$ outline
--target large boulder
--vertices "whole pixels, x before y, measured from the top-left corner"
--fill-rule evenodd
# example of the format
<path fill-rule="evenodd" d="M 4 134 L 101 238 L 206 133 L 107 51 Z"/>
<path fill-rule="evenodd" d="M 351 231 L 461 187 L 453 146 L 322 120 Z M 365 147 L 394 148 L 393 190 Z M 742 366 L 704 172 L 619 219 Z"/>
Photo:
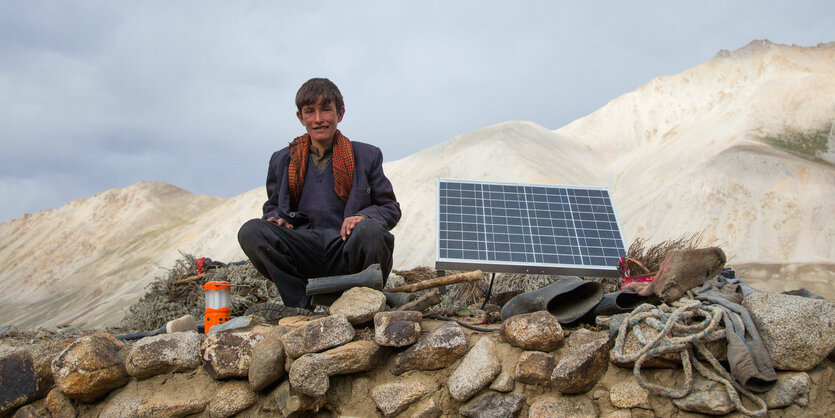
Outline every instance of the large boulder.
<path fill-rule="evenodd" d="M 53 361 L 51 366 L 56 385 L 61 391 L 69 397 L 84 402 L 92 402 L 104 396 L 114 389 L 123 386 L 129 381 L 130 377 L 125 367 L 125 359 L 127 355 L 127 347 L 110 334 L 101 333 L 79 338 L 60 353 Z"/>
<path fill-rule="evenodd" d="M 521 394 L 507 394 L 492 392 L 488 392 L 480 395 L 462 406 L 459 410 L 460 414 L 465 417 L 478 418 L 492 418 L 517 417 L 525 403 L 526 397 Z"/>
<path fill-rule="evenodd" d="M 555 398 L 546 396 L 538 399 L 533 402 L 529 409 L 529 418 L 590 418 L 597 417 L 598 415 L 591 400 L 583 396 L 578 396 Z"/>
<path fill-rule="evenodd" d="M 280 327 L 276 327 L 264 334 L 264 338 L 253 347 L 248 375 L 249 383 L 253 391 L 259 392 L 274 382 L 278 381 L 285 373 L 285 351 L 280 337 L 288 331 Z"/>
<path fill-rule="evenodd" d="M 248 331 L 238 333 L 234 332 L 209 334 L 202 344 L 201 349 L 205 368 L 214 379 L 223 379 L 233 377 L 248 377 L 252 351 L 254 346 L 264 338 L 262 334 Z"/>
<path fill-rule="evenodd" d="M 601 379 L 608 369 L 608 352 L 610 337 L 608 331 L 594 332 L 585 329 L 581 329 L 571 333 L 567 340 L 567 346 L 562 350 L 563 354 L 553 371 L 551 379 L 556 389 L 563 393 L 570 394 L 579 394 L 587 392 Z"/>
<path fill-rule="evenodd" d="M 361 340 L 352 342 L 321 353 L 306 354 L 292 362 L 289 372 L 289 381 L 292 389 L 312 397 L 320 397 L 326 394 L 330 386 L 329 376 L 356 373 L 371 370 L 381 365 L 384 360 L 384 350 L 374 342 Z"/>
<path fill-rule="evenodd" d="M 272 392 L 267 396 L 262 406 L 265 411 L 270 412 L 276 411 L 281 413 L 279 416 L 292 417 L 308 416 L 317 412 L 327 401 L 327 397 L 310 397 L 292 389 L 288 380 L 285 380 Z M 274 408 L 272 405 L 274 401 Z"/>
<path fill-rule="evenodd" d="M 775 368 L 785 370 L 806 371 L 811 369 L 830 354 L 835 348 L 835 303 L 822 299 L 815 299 L 791 295 L 756 292 L 744 298 L 741 304 L 748 310 L 773 361 Z"/>
<path fill-rule="evenodd" d="M 404 347 L 415 343 L 419 339 L 421 330 L 420 321 L 423 315 L 419 312 L 413 311 L 395 311 L 391 312 L 380 312 L 374 315 L 374 326 L 375 330 L 374 341 L 381 346 L 398 347 Z"/>
<path fill-rule="evenodd" d="M 216 381 L 205 371 L 199 368 L 189 372 L 155 376 L 144 380 L 131 380 L 125 387 L 115 391 L 99 404 L 101 408 L 97 414 L 92 410 L 88 410 L 81 415 L 121 418 L 158 417 L 183 417 L 201 413 L 212 399 L 221 386 L 227 384 Z"/>
<path fill-rule="evenodd" d="M 512 374 L 507 372 L 503 371 L 498 376 L 491 384 L 489 388 L 494 391 L 503 393 L 512 392 L 515 386 L 515 381 Z"/>
<path fill-rule="evenodd" d="M 73 339 L 60 339 L 58 340 L 49 340 L 32 345 L 27 348 L 32 357 L 35 372 L 38 377 L 38 384 L 39 390 L 38 398 L 45 396 L 54 385 L 54 378 L 51 365 L 53 360 L 75 340 Z"/>
<path fill-rule="evenodd" d="M 501 363 L 497 355 L 495 342 L 489 337 L 485 336 L 481 338 L 465 356 L 459 365 L 449 378 L 448 385 L 449 392 L 453 399 L 459 402 L 465 402 L 491 382 L 501 371 Z"/>
<path fill-rule="evenodd" d="M 685 397 L 678 399 L 673 399 L 673 404 L 682 410 L 711 415 L 722 415 L 733 411 L 735 407 L 728 394 L 725 386 L 719 383 L 696 376 L 695 375 L 693 390 Z"/>
<path fill-rule="evenodd" d="M 33 360 L 29 352 L 23 349 L 15 350 L 0 357 L 0 414 L 8 412 L 22 405 L 24 405 L 36 399 L 41 391 L 39 387 L 39 380 L 35 368 Z"/>
<path fill-rule="evenodd" d="M 507 342 L 512 345 L 527 350 L 533 350 L 547 352 L 553 351 L 562 345 L 564 336 L 562 328 L 558 320 L 547 311 L 538 311 L 536 312 L 514 316 L 504 321 L 499 331 L 500 341 Z"/>
<path fill-rule="evenodd" d="M 129 374 L 138 379 L 144 379 L 162 373 L 180 372 L 195 369 L 200 365 L 200 348 L 201 340 L 198 333 L 192 331 L 158 335 L 144 338 L 134 343 L 130 349 L 126 361 L 126 368 Z"/>
<path fill-rule="evenodd" d="M 772 389 L 765 393 L 764 399 L 769 409 L 783 408 L 795 404 L 804 407 L 808 405 L 811 386 L 811 380 L 809 375 L 804 372 L 791 372 L 779 374 L 777 383 Z"/>
<path fill-rule="evenodd" d="M 610 401 L 615 407 L 622 408 L 640 408 L 649 409 L 649 392 L 634 380 L 620 383 L 613 386 L 610 390 Z"/>
<path fill-rule="evenodd" d="M 396 356 L 391 372 L 396 375 L 412 370 L 437 370 L 447 367 L 467 352 L 469 341 L 461 326 L 453 322 L 449 322 L 442 325 L 430 333 L 419 339 L 418 342 Z"/>
<path fill-rule="evenodd" d="M 281 336 L 286 355 L 292 359 L 296 359 L 305 354 L 320 352 L 347 343 L 353 339 L 355 331 L 351 323 L 342 315 L 333 315 L 310 321 L 292 330 Z"/>
<path fill-rule="evenodd" d="M 681 368 L 681 362 L 680 354 L 675 352 L 662 354 L 649 357 L 641 366 L 643 368 Z M 644 346 L 637 337 L 635 327 L 631 327 L 627 333 L 619 354 L 626 357 L 630 357 L 642 350 Z M 609 352 L 609 361 L 616 366 L 632 369 L 635 362 L 623 360 L 617 356 L 619 347 L 615 346 Z M 645 339 L 652 340 L 658 336 L 660 332 L 655 328 L 641 322 L 638 326 Z"/>
<path fill-rule="evenodd" d="M 527 384 L 547 385 L 550 381 L 551 376 L 555 363 L 553 356 L 548 353 L 537 351 L 525 351 L 520 355 L 516 366 L 515 375 L 515 381 Z"/>
<path fill-rule="evenodd" d="M 421 382 L 395 382 L 379 385 L 374 388 L 371 393 L 372 398 L 385 417 L 390 417 L 398 414 L 405 410 L 412 404 L 420 399 L 433 390 Z"/>
<path fill-rule="evenodd" d="M 214 395 L 206 408 L 211 418 L 223 418 L 230 417 L 240 412 L 245 410 L 256 403 L 257 397 L 246 382 L 239 381 L 225 383 Z"/>
<path fill-rule="evenodd" d="M 46 397 L 45 404 L 52 417 L 57 418 L 74 418 L 77 416 L 77 412 L 71 400 L 57 389 L 52 389 Z"/>
<path fill-rule="evenodd" d="M 328 311 L 331 315 L 343 315 L 351 324 L 356 325 L 368 322 L 374 319 L 375 314 L 385 310 L 386 306 L 386 297 L 381 291 L 366 287 L 355 287 L 345 291 L 330 307 Z"/>

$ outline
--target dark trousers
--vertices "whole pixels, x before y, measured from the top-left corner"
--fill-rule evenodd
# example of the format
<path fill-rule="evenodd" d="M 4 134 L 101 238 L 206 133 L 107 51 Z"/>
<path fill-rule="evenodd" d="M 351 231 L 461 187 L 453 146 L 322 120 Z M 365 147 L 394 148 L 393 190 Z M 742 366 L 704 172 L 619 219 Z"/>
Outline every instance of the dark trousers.
<path fill-rule="evenodd" d="M 358 223 L 347 240 L 343 241 L 337 229 L 306 229 L 292 230 L 261 219 L 252 219 L 244 224 L 239 230 L 238 239 L 242 249 L 260 273 L 275 282 L 285 306 L 310 308 L 310 297 L 306 295 L 305 290 L 309 278 L 358 273 L 375 262 L 381 265 L 384 281 L 392 269 L 392 254 L 394 246 L 394 236 L 378 222 L 372 219 L 366 219 Z"/>

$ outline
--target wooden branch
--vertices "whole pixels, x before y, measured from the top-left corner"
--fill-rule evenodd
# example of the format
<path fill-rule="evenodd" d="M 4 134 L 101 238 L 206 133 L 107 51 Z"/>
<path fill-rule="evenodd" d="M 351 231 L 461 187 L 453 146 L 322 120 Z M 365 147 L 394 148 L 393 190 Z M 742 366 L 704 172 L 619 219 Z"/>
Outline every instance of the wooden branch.
<path fill-rule="evenodd" d="M 413 301 L 407 303 L 401 306 L 396 309 L 398 311 L 416 311 L 421 312 L 430 307 L 438 304 L 441 302 L 441 298 L 440 293 L 438 289 L 435 289 Z"/>
<path fill-rule="evenodd" d="M 422 281 L 417 283 L 409 284 L 386 290 L 389 292 L 406 292 L 411 293 L 435 287 L 446 285 L 473 281 L 482 280 L 484 277 L 482 271 L 478 270 L 475 271 L 456 274 Z"/>
<path fill-rule="evenodd" d="M 202 278 L 202 274 L 197 274 L 199 275 L 195 275 L 180 279 L 174 281 L 170 284 L 173 285 L 180 284 L 195 281 Z"/>

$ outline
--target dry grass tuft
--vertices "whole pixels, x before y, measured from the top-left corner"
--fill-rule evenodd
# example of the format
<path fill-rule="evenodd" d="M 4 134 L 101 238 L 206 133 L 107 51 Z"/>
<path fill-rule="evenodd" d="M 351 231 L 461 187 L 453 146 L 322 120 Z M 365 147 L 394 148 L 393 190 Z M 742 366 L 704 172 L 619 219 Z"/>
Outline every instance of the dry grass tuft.
<path fill-rule="evenodd" d="M 392 270 L 392 273 L 396 274 L 399 276 L 403 277 L 407 284 L 415 283 L 438 277 L 436 271 L 426 266 L 422 266 L 407 270 Z"/>

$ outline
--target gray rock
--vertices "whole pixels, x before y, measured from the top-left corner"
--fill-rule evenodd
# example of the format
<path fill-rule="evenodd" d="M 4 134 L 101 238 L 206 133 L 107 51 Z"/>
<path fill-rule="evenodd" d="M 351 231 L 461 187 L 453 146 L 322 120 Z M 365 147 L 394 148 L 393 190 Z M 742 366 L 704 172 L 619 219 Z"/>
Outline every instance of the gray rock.
<path fill-rule="evenodd" d="M 330 307 L 328 312 L 332 315 L 343 315 L 351 324 L 355 325 L 365 323 L 371 321 L 376 313 L 384 311 L 386 307 L 386 296 L 380 291 L 365 287 L 355 287 L 345 291 Z"/>
<path fill-rule="evenodd" d="M 320 352 L 346 343 L 352 340 L 355 334 L 355 330 L 349 321 L 343 315 L 333 315 L 310 321 L 284 334 L 281 338 L 286 355 L 294 360 L 305 354 Z"/>
<path fill-rule="evenodd" d="M 810 370 L 835 349 L 835 303 L 825 300 L 788 295 L 757 292 L 744 298 L 742 304 L 748 310 L 777 369 L 803 371 Z"/>
<path fill-rule="evenodd" d="M 201 364 L 200 357 L 200 351 L 201 339 L 198 333 L 191 331 L 146 337 L 134 343 L 130 349 L 126 361 L 126 369 L 130 375 L 138 379 L 144 379 L 162 373 L 180 372 L 195 369 Z"/>
<path fill-rule="evenodd" d="M 411 418 L 438 418 L 443 414 L 443 409 L 436 403 L 434 399 L 430 398 L 428 400 L 419 404 L 413 408 L 414 413 L 411 416 Z"/>
<path fill-rule="evenodd" d="M 465 402 L 491 382 L 501 371 L 501 364 L 497 356 L 495 343 L 490 337 L 486 336 L 480 339 L 464 357 L 459 365 L 449 378 L 448 385 L 449 392 L 453 399 L 459 402 Z"/>
<path fill-rule="evenodd" d="M 74 406 L 68 397 L 56 389 L 52 389 L 48 394 L 45 401 L 46 407 L 54 418 L 74 418 L 77 416 L 77 412 Z"/>
<path fill-rule="evenodd" d="M 526 397 L 520 394 L 504 394 L 493 392 L 488 392 L 475 398 L 464 405 L 459 409 L 459 413 L 465 417 L 480 418 L 490 418 L 517 417 L 525 403 Z"/>
<path fill-rule="evenodd" d="M 326 402 L 326 397 L 310 397 L 293 390 L 290 386 L 289 381 L 284 381 L 269 395 L 273 400 L 276 410 L 280 412 L 282 417 L 293 417 L 308 416 L 312 413 L 316 413 Z M 268 406 L 267 398 L 262 406 Z M 271 410 L 265 408 L 266 412 Z"/>
<path fill-rule="evenodd" d="M 735 408 L 729 397 L 725 386 L 716 382 L 705 379 L 698 376 L 694 376 L 694 389 L 686 396 L 679 399 L 673 399 L 673 404 L 682 410 L 712 415 L 723 415 L 735 410 Z"/>
<path fill-rule="evenodd" d="M 53 360 L 66 348 L 73 343 L 74 339 L 62 339 L 47 341 L 35 344 L 27 348 L 32 357 L 36 374 L 39 376 L 39 387 L 43 391 L 38 396 L 45 396 L 48 391 L 54 386 L 54 378 L 51 365 Z"/>
<path fill-rule="evenodd" d="M 413 344 L 419 340 L 421 330 L 420 323 L 422 316 L 421 312 L 411 311 L 394 311 L 392 312 L 380 312 L 374 315 L 374 322 L 375 330 L 374 341 L 381 346 L 402 347 Z"/>
<path fill-rule="evenodd" d="M 442 325 L 432 332 L 419 339 L 417 343 L 396 356 L 391 372 L 396 375 L 412 370 L 437 370 L 447 367 L 467 352 L 469 342 L 467 336 L 458 324 L 450 322 Z"/>
<path fill-rule="evenodd" d="M 667 353 L 660 356 L 651 357 L 642 364 L 642 368 L 681 368 L 681 359 L 679 353 Z M 636 335 L 634 328 L 630 328 L 625 338 L 622 350 L 622 356 L 631 356 L 635 353 L 639 352 L 643 347 Z M 623 361 L 616 356 L 618 346 L 610 349 L 609 358 L 610 362 L 617 366 L 630 369 L 634 366 L 634 362 Z M 649 326 L 642 322 L 639 326 L 644 338 L 651 340 L 658 336 L 659 331 L 654 328 Z"/>
<path fill-rule="evenodd" d="M 214 395 L 206 409 L 210 417 L 215 418 L 224 418 L 232 416 L 246 409 L 255 404 L 257 397 L 246 382 L 238 381 L 224 383 Z"/>
<path fill-rule="evenodd" d="M 208 399 L 172 399 L 166 396 L 156 396 L 149 398 L 141 398 L 128 391 L 121 391 L 107 400 L 99 415 L 100 417 L 117 418 L 162 417 L 182 417 L 199 413 L 205 409 L 208 402 Z"/>
<path fill-rule="evenodd" d="M 520 355 L 516 366 L 515 375 L 515 381 L 527 384 L 545 385 L 550 382 L 551 375 L 555 365 L 555 359 L 548 353 L 537 351 L 525 351 Z"/>
<path fill-rule="evenodd" d="M 235 317 L 224 323 L 212 326 L 208 334 L 213 334 L 227 332 L 237 332 L 250 331 L 256 326 L 265 324 L 267 322 L 263 317 L 255 315 L 246 315 L 248 316 Z"/>
<path fill-rule="evenodd" d="M 285 373 L 285 351 L 280 337 L 288 331 L 277 327 L 264 334 L 264 338 L 253 347 L 248 375 L 249 384 L 254 391 L 259 392 L 274 382 L 278 381 Z"/>
<path fill-rule="evenodd" d="M 28 351 L 22 349 L 5 354 L 0 358 L 0 415 L 7 413 L 16 408 L 35 400 L 41 391 L 39 387 L 39 377 L 35 370 L 33 359 Z"/>
<path fill-rule="evenodd" d="M 562 345 L 564 337 L 562 328 L 558 320 L 547 311 L 538 311 L 531 313 L 514 316 L 504 321 L 500 329 L 500 341 L 507 342 L 516 347 L 522 348 L 526 350 L 533 350 L 547 352 L 553 351 Z"/>
<path fill-rule="evenodd" d="M 255 345 L 263 339 L 263 334 L 247 332 L 227 332 L 211 334 L 203 341 L 201 348 L 205 368 L 214 379 L 223 379 L 231 377 L 247 377 L 249 372 L 252 351 Z"/>
<path fill-rule="evenodd" d="M 608 351 L 610 338 L 608 331 L 595 332 L 581 329 L 571 333 L 567 340 L 567 347 L 562 350 L 563 355 L 552 372 L 551 379 L 556 389 L 563 393 L 572 394 L 578 394 L 585 393 L 592 389 L 608 370 Z"/>
<path fill-rule="evenodd" d="M 412 404 L 433 390 L 422 383 L 416 382 L 396 382 L 376 386 L 371 393 L 372 398 L 385 417 L 391 417 L 405 410 Z"/>
<path fill-rule="evenodd" d="M 559 398 L 545 397 L 536 400 L 530 405 L 528 418 L 587 418 L 597 417 L 598 415 L 591 400 L 583 396 L 572 396 Z"/>
<path fill-rule="evenodd" d="M 60 391 L 71 398 L 87 402 L 92 402 L 104 396 L 114 389 L 125 385 L 130 378 L 125 368 L 125 360 L 127 353 L 127 347 L 110 334 L 101 333 L 80 338 L 71 344 L 54 359 L 51 366 L 56 385 Z"/>
<path fill-rule="evenodd" d="M 513 391 L 515 384 L 512 374 L 502 371 L 499 375 L 492 383 L 489 388 L 495 391 L 505 393 Z"/>
<path fill-rule="evenodd" d="M 385 351 L 374 342 L 361 340 L 352 342 L 321 353 L 311 353 L 298 358 L 291 364 L 289 374 L 289 381 L 292 389 L 299 392 L 312 397 L 319 397 L 324 396 L 329 388 L 329 377 L 334 375 L 349 374 L 372 370 L 383 363 Z"/>
<path fill-rule="evenodd" d="M 11 418 L 49 418 L 45 415 L 39 413 L 38 409 L 31 405 L 25 405 L 17 410 Z"/>
<path fill-rule="evenodd" d="M 649 409 L 649 392 L 632 379 L 630 381 L 614 385 L 610 390 L 610 401 L 615 407 L 622 408 L 640 408 Z"/>
<path fill-rule="evenodd" d="M 401 286 L 406 285 L 407 283 L 404 278 L 394 273 L 390 273 L 386 282 L 385 289 L 392 289 Z"/>
<path fill-rule="evenodd" d="M 812 383 L 808 374 L 804 372 L 793 372 L 778 374 L 778 380 L 774 388 L 765 393 L 764 398 L 769 409 L 783 408 L 795 404 L 806 407 L 808 404 L 810 391 Z"/>

